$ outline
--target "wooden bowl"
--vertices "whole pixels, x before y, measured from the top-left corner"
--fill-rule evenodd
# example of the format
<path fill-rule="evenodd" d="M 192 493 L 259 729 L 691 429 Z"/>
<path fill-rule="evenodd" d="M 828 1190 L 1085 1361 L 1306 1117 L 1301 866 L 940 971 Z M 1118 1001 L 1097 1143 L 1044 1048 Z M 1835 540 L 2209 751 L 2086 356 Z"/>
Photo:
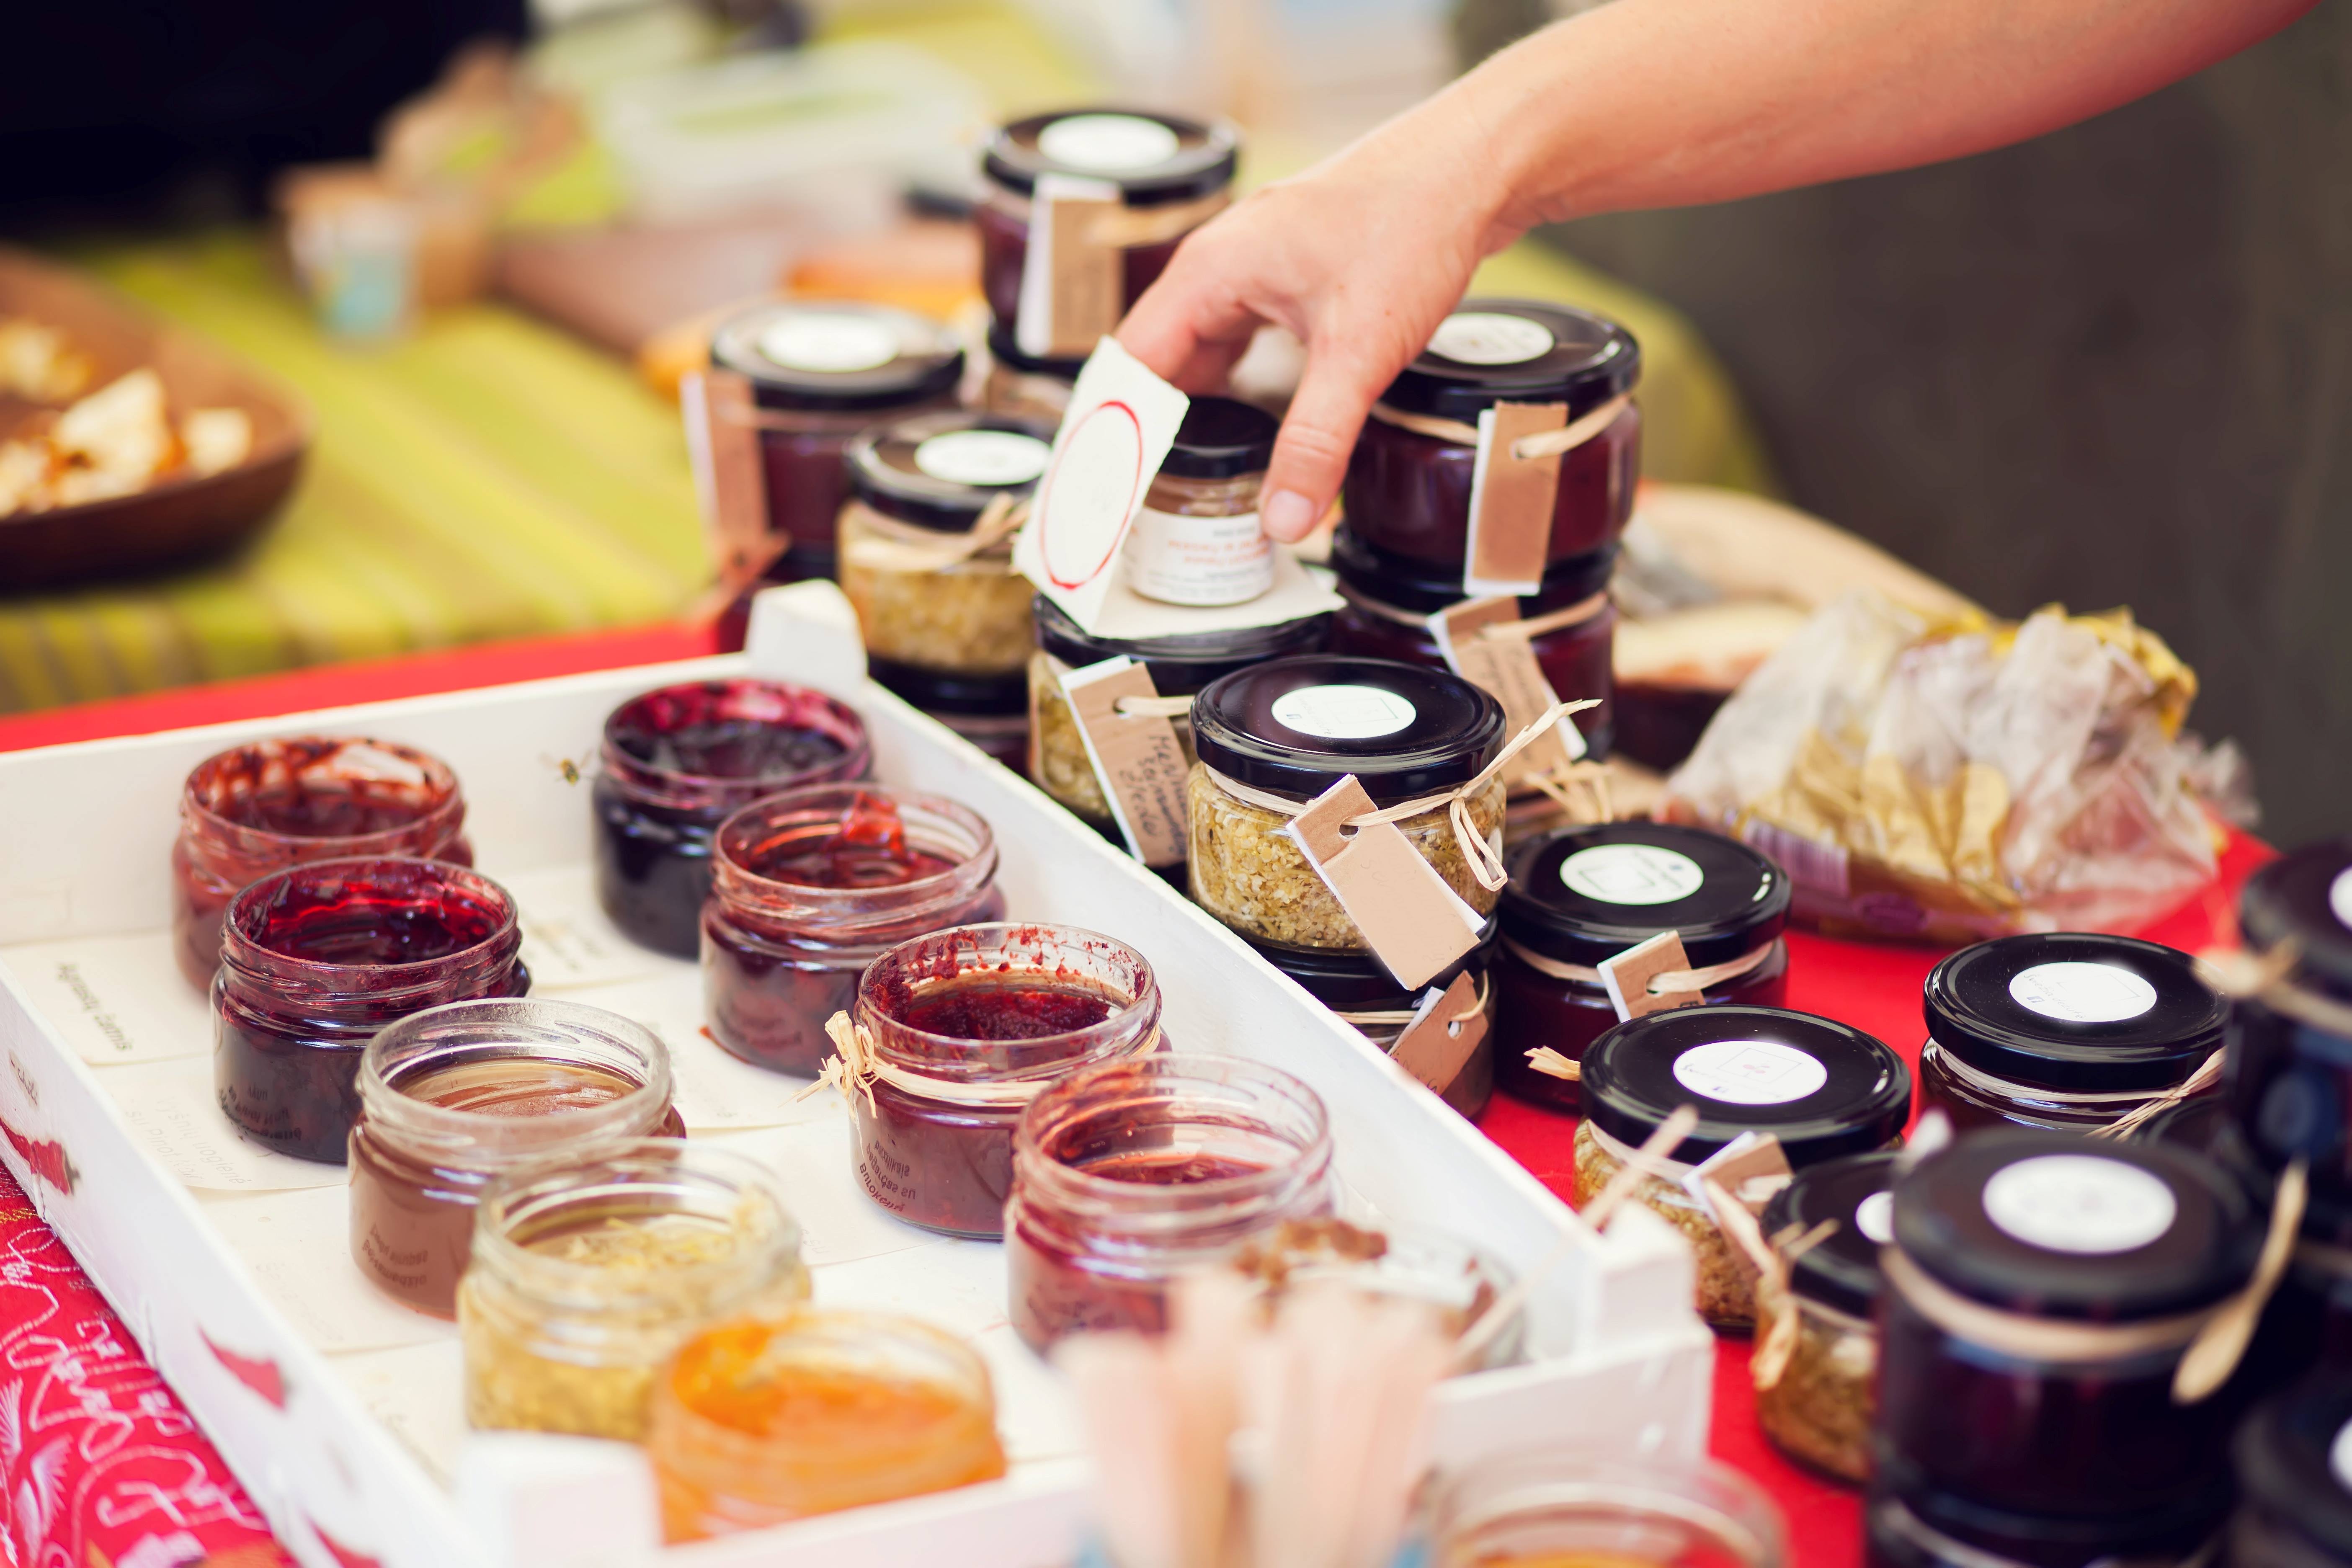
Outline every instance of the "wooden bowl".
<path fill-rule="evenodd" d="M 169 414 L 175 422 L 194 408 L 236 406 L 251 419 L 254 444 L 244 463 L 211 476 L 173 476 L 134 494 L 52 510 L 0 517 L 0 591 L 53 588 L 96 579 L 151 573 L 225 551 L 256 531 L 286 499 L 297 480 L 310 442 L 314 421 L 306 403 L 193 332 L 157 321 L 79 274 L 19 249 L 0 246 L 0 317 L 23 316 L 59 329 L 98 364 L 88 393 L 144 365 L 155 369 L 164 386 Z M 5 441 L 43 409 L 0 391 L 0 441 Z"/>

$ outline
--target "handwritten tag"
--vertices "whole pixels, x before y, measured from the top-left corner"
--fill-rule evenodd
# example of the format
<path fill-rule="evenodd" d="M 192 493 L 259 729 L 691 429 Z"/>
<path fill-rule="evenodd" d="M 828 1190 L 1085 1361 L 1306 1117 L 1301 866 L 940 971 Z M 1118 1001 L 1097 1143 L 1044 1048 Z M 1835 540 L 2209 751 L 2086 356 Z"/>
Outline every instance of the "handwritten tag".
<path fill-rule="evenodd" d="M 1547 563 L 1561 458 L 1557 455 L 1522 460 L 1512 456 L 1512 446 L 1522 437 L 1562 428 L 1568 424 L 1566 404 L 1501 404 L 1481 413 L 1470 496 L 1465 591 L 1473 595 L 1497 594 L 1527 595 L 1539 591 Z"/>
<path fill-rule="evenodd" d="M 709 548 L 721 571 L 748 574 L 762 564 L 770 548 L 768 507 L 754 398 L 750 379 L 738 372 L 710 369 L 688 374 L 681 381 L 680 398 L 691 468 Z"/>
<path fill-rule="evenodd" d="M 1537 658 L 1530 638 L 1514 634 L 1485 635 L 1489 628 L 1519 621 L 1518 600 L 1507 595 L 1471 599 L 1432 614 L 1428 623 L 1444 658 L 1455 673 L 1495 696 L 1505 708 L 1507 733 L 1517 734 L 1559 700 Z M 1564 719 L 1513 758 L 1505 772 L 1507 786 L 1532 773 L 1554 772 L 1583 757 L 1586 749 L 1582 735 L 1570 719 Z"/>
<path fill-rule="evenodd" d="M 1418 989 L 1476 945 L 1481 921 L 1474 910 L 1444 881 L 1393 823 L 1379 823 L 1349 830 L 1348 819 L 1374 812 L 1375 805 L 1354 775 L 1347 775 L 1299 812 L 1286 829 L 1378 957 L 1402 986 Z"/>
<path fill-rule="evenodd" d="M 1703 1002 L 1698 992 L 1679 992 L 1653 994 L 1648 987 L 1656 975 L 1690 968 L 1677 931 L 1668 931 L 1622 951 L 1597 965 L 1609 997 L 1619 1019 L 1622 1021 Z"/>
<path fill-rule="evenodd" d="M 1120 698 L 1152 698 L 1158 695 L 1148 668 L 1122 655 L 1062 674 L 1060 680 L 1089 759 L 1130 853 L 1149 867 L 1181 865 L 1188 855 L 1185 781 L 1189 769 L 1171 719 L 1159 715 L 1120 715 L 1116 709 Z"/>
<path fill-rule="evenodd" d="M 1433 1091 L 1442 1094 L 1450 1088 L 1486 1035 L 1488 1022 L 1486 1010 L 1479 1005 L 1476 982 L 1466 971 L 1441 993 L 1433 989 L 1424 996 L 1412 1022 L 1405 1026 L 1391 1053 L 1392 1060 Z"/>

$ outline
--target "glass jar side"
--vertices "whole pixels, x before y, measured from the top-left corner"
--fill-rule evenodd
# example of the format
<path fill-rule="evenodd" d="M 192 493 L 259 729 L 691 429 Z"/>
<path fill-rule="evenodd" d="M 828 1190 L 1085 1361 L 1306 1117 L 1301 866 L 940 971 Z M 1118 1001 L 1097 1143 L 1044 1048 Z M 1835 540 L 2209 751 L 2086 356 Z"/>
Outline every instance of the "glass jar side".
<path fill-rule="evenodd" d="M 1917 1077 L 1921 1111 L 1932 1106 L 1945 1110 L 1956 1131 L 2005 1125 L 2084 1131 L 2108 1125 L 2164 1097 L 2164 1090 L 2137 1093 L 2076 1093 L 2007 1080 L 1968 1066 L 1931 1037 L 1921 1047 Z"/>
<path fill-rule="evenodd" d="M 1842 1482 L 1859 1485 L 1870 1479 L 1870 1436 L 1875 1413 L 1874 1384 L 1877 1344 L 1874 1326 L 1868 1321 L 1769 1285 L 1759 1284 L 1757 1294 L 1767 1318 L 1784 1308 L 1796 1313 L 1795 1342 L 1785 1365 L 1773 1384 L 1755 1389 L 1755 1407 L 1759 1427 L 1777 1448 L 1799 1464 Z"/>
<path fill-rule="evenodd" d="M 1446 1478 L 1433 1508 L 1431 1568 L 1534 1568 L 1538 1564 L 1658 1564 L 1663 1568 L 1780 1568 L 1788 1562 L 1786 1531 L 1778 1509 L 1755 1483 L 1728 1467 L 1708 1460 L 1636 1459 L 1600 1450 L 1570 1448 L 1501 1456 Z"/>
<path fill-rule="evenodd" d="M 904 404 L 852 411 L 761 407 L 759 437 L 770 533 L 790 539 L 800 550 L 830 552 L 835 548 L 836 519 L 849 493 L 845 457 L 855 437 L 877 424 L 954 408 L 954 400 L 919 398 Z"/>
<path fill-rule="evenodd" d="M 1597 979 L 1588 982 L 1542 973 L 1528 954 L 1507 942 L 1500 945 L 1491 966 L 1495 1000 L 1496 1069 L 1497 1088 L 1514 1098 L 1575 1114 L 1581 1107 L 1578 1084 L 1538 1071 L 1527 1059 L 1528 1051 L 1543 1047 L 1580 1063 L 1585 1048 L 1619 1021 L 1604 987 Z M 1703 1003 L 1779 1007 L 1785 1005 L 1788 963 L 1786 942 L 1776 940 L 1769 954 L 1755 969 L 1702 992 Z"/>
<path fill-rule="evenodd" d="M 1266 593 L 1275 583 L 1275 545 L 1257 525 L 1262 471 L 1213 479 L 1171 475 L 1164 470 L 1154 479 L 1124 547 L 1124 566 L 1129 587 L 1148 598 L 1176 605 L 1228 605 L 1249 602 Z"/>
<path fill-rule="evenodd" d="M 968 676 L 1014 675 L 1024 669 L 1035 640 L 1031 605 L 1035 590 L 1012 565 L 1009 546 L 933 569 L 906 570 L 876 564 L 892 546 L 951 540 L 956 537 L 908 525 L 901 529 L 854 501 L 842 509 L 838 523 L 840 584 L 856 613 L 870 656 L 918 669 Z"/>
<path fill-rule="evenodd" d="M 1031 205 L 1026 197 L 992 183 L 972 212 L 982 247 L 982 287 L 994 320 L 1010 331 L 1018 321 L 1021 280 L 1026 266 Z M 1167 268 L 1184 236 L 1122 249 L 1120 314 L 1136 302 Z"/>

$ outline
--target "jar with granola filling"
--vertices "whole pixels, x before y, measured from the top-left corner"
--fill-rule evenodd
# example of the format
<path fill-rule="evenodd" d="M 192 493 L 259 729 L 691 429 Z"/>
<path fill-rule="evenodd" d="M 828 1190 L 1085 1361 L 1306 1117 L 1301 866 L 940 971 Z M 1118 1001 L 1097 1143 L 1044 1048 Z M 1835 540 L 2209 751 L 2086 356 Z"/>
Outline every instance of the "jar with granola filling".
<path fill-rule="evenodd" d="M 1896 1156 L 1884 1152 L 1848 1156 L 1808 1166 L 1766 1205 L 1760 1226 L 1783 1271 L 1760 1282 L 1755 1405 L 1759 1426 L 1778 1449 L 1799 1463 L 1840 1480 L 1859 1485 L 1869 1478 L 1877 1339 L 1872 1317 L 1880 1288 L 1879 1249 L 1892 1239 L 1892 1189 Z"/>
<path fill-rule="evenodd" d="M 1747 1265 L 1720 1229 L 1693 1173 L 1748 1131 L 1776 1137 L 1791 1170 L 1895 1145 L 1910 1114 L 1913 1079 L 1906 1065 L 1886 1045 L 1862 1031 L 1825 1018 L 1777 1008 L 1728 1005 L 1672 1009 L 1618 1024 L 1586 1050 L 1580 1065 L 1584 1118 L 1575 1133 L 1573 1199 L 1580 1206 L 1596 1195 L 1679 1106 L 1692 1105 L 1700 1118 L 1692 1131 L 1663 1159 L 1663 1171 L 1643 1173 L 1631 1195 L 1684 1232 L 1696 1253 L 1696 1310 L 1717 1329 L 1746 1330 L 1755 1321 L 1755 1305 Z"/>
<path fill-rule="evenodd" d="M 1477 994 L 1471 1011 L 1486 1018 L 1486 1030 L 1447 1082 L 1429 1084 L 1444 1102 L 1465 1117 L 1475 1120 L 1490 1101 L 1496 1081 L 1488 939 L 1416 990 L 1404 990 L 1379 960 L 1367 952 L 1330 950 L 1299 950 L 1251 942 L 1256 952 L 1384 1052 L 1393 1054 L 1406 1029 L 1433 991 L 1442 994 L 1461 973 L 1470 973 Z"/>
<path fill-rule="evenodd" d="M 1480 882 L 1449 807 L 1453 792 L 1479 780 L 1507 741 L 1502 706 L 1493 696 L 1447 672 L 1387 661 L 1320 655 L 1275 659 L 1222 678 L 1199 693 L 1192 711 L 1197 762 L 1187 780 L 1190 891 L 1208 912 L 1254 942 L 1297 949 L 1370 951 L 1362 935 L 1286 830 L 1296 813 L 1349 774 L 1355 776 L 1378 808 L 1429 802 L 1394 824 L 1459 898 L 1482 918 L 1494 910 L 1498 894 Z M 1497 776 L 1464 803 L 1469 829 L 1499 853 L 1506 789 Z"/>

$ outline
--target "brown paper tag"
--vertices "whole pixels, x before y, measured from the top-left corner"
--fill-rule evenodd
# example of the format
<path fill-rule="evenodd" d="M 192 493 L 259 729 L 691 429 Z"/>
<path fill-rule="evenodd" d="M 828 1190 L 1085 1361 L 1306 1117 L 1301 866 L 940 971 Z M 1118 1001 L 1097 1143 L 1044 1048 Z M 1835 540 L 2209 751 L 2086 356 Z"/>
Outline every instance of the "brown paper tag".
<path fill-rule="evenodd" d="M 1509 595 L 1468 600 L 1431 615 L 1432 630 L 1454 671 L 1493 695 L 1504 705 L 1507 734 L 1517 734 L 1559 700 L 1537 658 L 1530 640 L 1517 636 L 1486 637 L 1478 635 L 1485 627 L 1519 620 L 1518 601 Z M 1505 768 L 1506 785 L 1515 785 L 1529 773 L 1556 772 L 1582 756 L 1584 748 L 1571 721 L 1566 721 L 1523 749 Z M 1572 746 L 1560 733 L 1563 728 L 1579 738 Z"/>
<path fill-rule="evenodd" d="M 1400 1037 L 1391 1053 L 1392 1059 L 1432 1090 L 1441 1094 L 1450 1088 L 1487 1032 L 1487 1017 L 1484 1009 L 1458 1022 L 1451 1022 L 1477 1005 L 1477 984 L 1467 971 L 1456 977 L 1433 1005 L 1424 1007 Z"/>
<path fill-rule="evenodd" d="M 1189 770 L 1171 719 L 1162 716 L 1122 716 L 1114 710 L 1119 698 L 1158 696 L 1147 666 L 1129 662 L 1122 669 L 1093 675 L 1101 666 L 1088 666 L 1064 678 L 1064 689 L 1116 820 L 1131 853 L 1148 866 L 1161 867 L 1181 864 L 1187 857 L 1185 781 Z"/>
<path fill-rule="evenodd" d="M 1478 918 L 1392 823 L 1373 824 L 1349 832 L 1345 826 L 1349 818 L 1375 811 L 1376 806 L 1357 779 L 1349 774 L 1295 816 L 1288 830 L 1377 957 L 1406 988 L 1419 988 L 1476 945 Z"/>
<path fill-rule="evenodd" d="M 1652 994 L 1648 987 L 1654 975 L 1690 968 L 1677 931 L 1668 931 L 1622 951 L 1597 965 L 1613 1008 L 1621 1021 L 1703 1002 L 1700 993 L 1684 992 Z"/>
<path fill-rule="evenodd" d="M 1747 1140 L 1738 1140 L 1694 1168 L 1688 1174 L 1686 1185 L 1703 1199 L 1706 1184 L 1720 1185 L 1750 1216 L 1759 1216 L 1770 1199 L 1792 1179 L 1792 1169 L 1776 1136 L 1767 1133 Z"/>
<path fill-rule="evenodd" d="M 1481 415 L 1471 498 L 1465 587 L 1469 594 L 1530 594 L 1539 590 L 1548 557 L 1561 458 L 1559 455 L 1523 460 L 1512 457 L 1511 447 L 1522 437 L 1564 427 L 1568 422 L 1566 404 L 1497 404 Z"/>
<path fill-rule="evenodd" d="M 1091 353 L 1099 341 L 1115 330 L 1123 312 L 1123 256 L 1119 250 L 1098 241 L 1096 226 L 1102 216 L 1121 210 L 1118 199 L 1055 195 L 1041 203 L 1051 224 L 1049 357 L 1083 358 Z"/>
<path fill-rule="evenodd" d="M 708 540 L 722 575 L 744 574 L 763 563 L 770 536 L 767 500 L 751 384 L 739 372 L 711 369 L 689 374 L 681 384 L 681 400 Z"/>

